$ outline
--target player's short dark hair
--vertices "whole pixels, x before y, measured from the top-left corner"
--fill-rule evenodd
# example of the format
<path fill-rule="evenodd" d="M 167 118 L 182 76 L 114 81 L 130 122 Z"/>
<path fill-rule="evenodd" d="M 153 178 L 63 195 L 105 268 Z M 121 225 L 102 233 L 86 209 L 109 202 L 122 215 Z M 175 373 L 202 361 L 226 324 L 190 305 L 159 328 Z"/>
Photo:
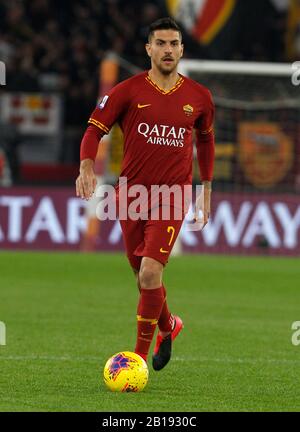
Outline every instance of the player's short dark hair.
<path fill-rule="evenodd" d="M 166 18 L 161 18 L 152 23 L 149 27 L 148 37 L 148 41 L 150 41 L 153 35 L 156 30 L 174 30 L 179 32 L 180 38 L 181 40 L 182 38 L 182 33 L 180 28 L 176 22 L 175 20 L 170 17 L 164 17 Z"/>

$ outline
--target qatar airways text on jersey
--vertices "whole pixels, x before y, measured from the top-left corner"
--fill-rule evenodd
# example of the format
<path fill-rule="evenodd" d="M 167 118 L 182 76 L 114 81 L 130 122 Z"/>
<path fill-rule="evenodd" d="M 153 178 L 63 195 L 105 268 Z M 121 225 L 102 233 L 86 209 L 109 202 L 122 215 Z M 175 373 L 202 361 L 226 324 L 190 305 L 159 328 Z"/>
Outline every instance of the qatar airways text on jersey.
<path fill-rule="evenodd" d="M 140 123 L 138 126 L 138 133 L 142 135 L 147 139 L 147 143 L 152 144 L 164 145 L 168 146 L 183 147 L 184 145 L 184 136 L 186 129 L 181 127 L 177 128 L 174 126 L 165 125 L 161 125 L 155 124 L 151 126 L 147 123 Z"/>

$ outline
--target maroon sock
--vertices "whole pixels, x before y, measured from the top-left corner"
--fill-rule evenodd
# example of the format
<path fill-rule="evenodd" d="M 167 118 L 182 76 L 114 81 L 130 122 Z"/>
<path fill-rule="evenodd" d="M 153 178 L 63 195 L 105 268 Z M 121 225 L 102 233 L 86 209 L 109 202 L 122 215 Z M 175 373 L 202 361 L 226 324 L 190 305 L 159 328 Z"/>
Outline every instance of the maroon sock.
<path fill-rule="evenodd" d="M 158 320 L 160 316 L 164 300 L 164 293 L 163 286 L 155 289 L 141 289 L 139 302 L 137 310 L 137 340 L 135 350 L 136 353 L 140 355 L 146 360 L 153 337 Z"/>
<path fill-rule="evenodd" d="M 161 287 L 163 287 L 164 297 L 165 299 L 161 312 L 158 322 L 158 326 L 160 331 L 165 332 L 172 332 L 173 318 L 168 308 L 168 307 L 166 299 L 166 291 L 164 286 Z"/>

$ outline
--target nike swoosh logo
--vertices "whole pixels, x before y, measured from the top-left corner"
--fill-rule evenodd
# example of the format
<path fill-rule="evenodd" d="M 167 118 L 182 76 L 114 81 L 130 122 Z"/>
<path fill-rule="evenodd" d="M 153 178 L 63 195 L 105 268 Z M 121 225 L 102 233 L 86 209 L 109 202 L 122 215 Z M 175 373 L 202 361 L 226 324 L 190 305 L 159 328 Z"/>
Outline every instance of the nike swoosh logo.
<path fill-rule="evenodd" d="M 147 333 L 141 332 L 141 335 L 144 336 L 148 336 L 152 334 L 153 333 Z"/>
<path fill-rule="evenodd" d="M 167 253 L 170 251 L 167 251 L 162 248 L 160 248 L 160 252 L 163 253 Z"/>
<path fill-rule="evenodd" d="M 138 106 L 139 110 L 140 108 L 144 108 L 150 106 L 151 106 L 151 104 L 147 104 L 143 105 L 142 104 L 138 104 L 137 108 Z"/>

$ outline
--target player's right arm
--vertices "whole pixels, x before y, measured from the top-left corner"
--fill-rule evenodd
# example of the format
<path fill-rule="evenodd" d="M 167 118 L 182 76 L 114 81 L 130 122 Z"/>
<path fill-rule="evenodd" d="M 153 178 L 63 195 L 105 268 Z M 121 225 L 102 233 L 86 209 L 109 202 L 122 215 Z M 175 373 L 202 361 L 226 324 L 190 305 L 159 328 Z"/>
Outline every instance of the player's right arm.
<path fill-rule="evenodd" d="M 97 182 L 94 170 L 94 162 L 96 158 L 99 143 L 104 134 L 108 134 L 111 126 L 119 120 L 126 109 L 128 105 L 129 97 L 129 93 L 126 81 L 119 84 L 112 89 L 109 94 L 104 97 L 94 110 L 88 122 L 89 125 L 82 139 L 80 149 L 80 169 L 78 178 L 76 180 L 76 195 L 81 197 L 83 199 L 90 199 L 95 190 Z"/>
<path fill-rule="evenodd" d="M 91 198 L 95 190 L 97 182 L 96 176 L 94 170 L 94 163 L 96 156 L 98 148 L 99 143 L 103 135 L 96 127 L 97 126 L 90 125 L 87 129 L 82 139 L 81 145 L 80 156 L 80 166 L 79 175 L 76 181 L 76 195 L 83 199 L 87 199 Z"/>

